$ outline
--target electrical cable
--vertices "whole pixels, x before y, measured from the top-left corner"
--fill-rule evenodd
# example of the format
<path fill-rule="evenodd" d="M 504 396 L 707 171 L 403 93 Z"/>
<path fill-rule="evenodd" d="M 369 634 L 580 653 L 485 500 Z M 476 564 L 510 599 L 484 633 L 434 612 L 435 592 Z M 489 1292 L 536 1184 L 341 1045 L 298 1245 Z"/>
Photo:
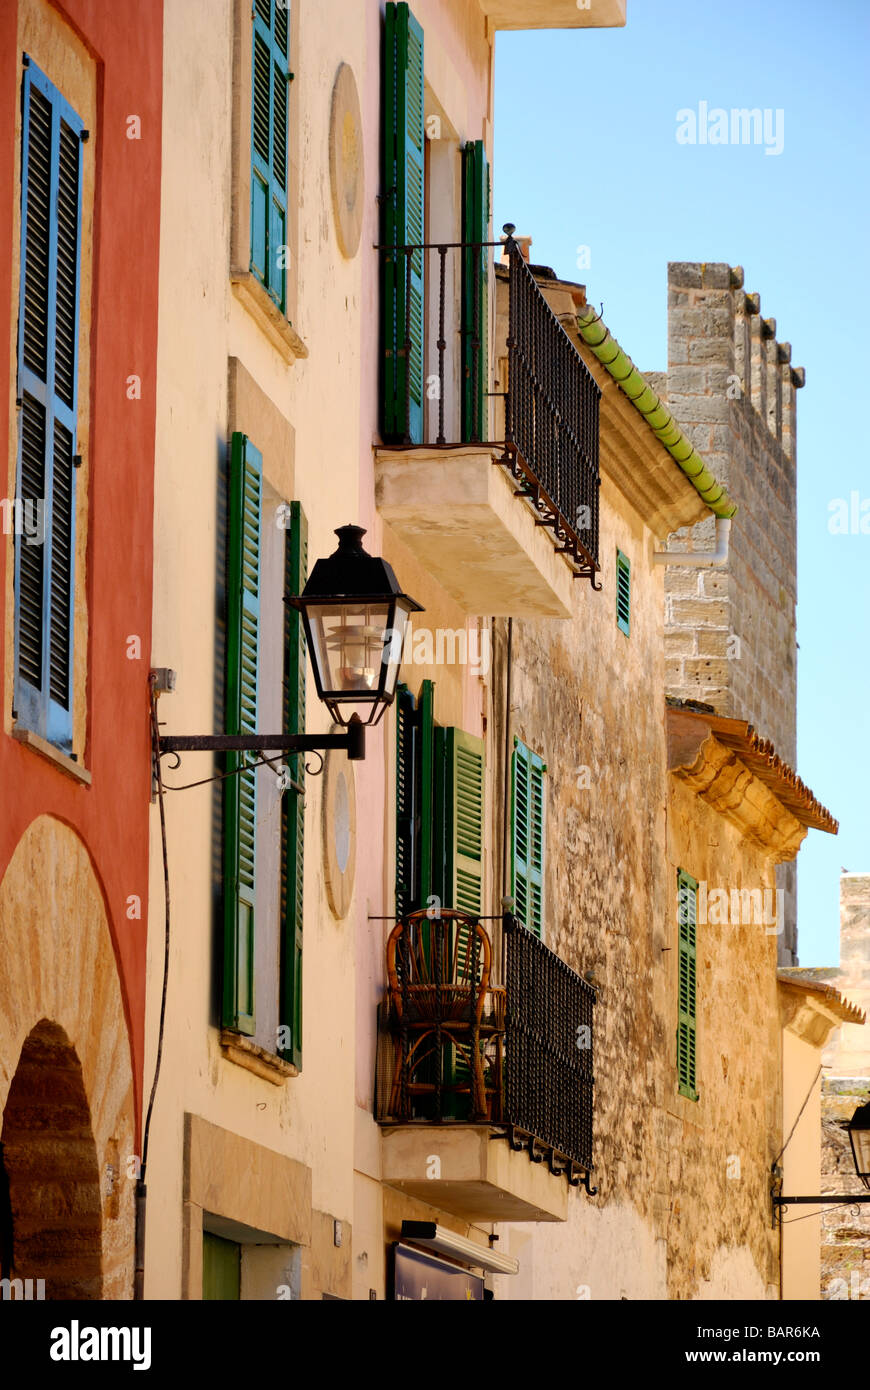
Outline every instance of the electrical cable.
<path fill-rule="evenodd" d="M 170 890 L 168 866 L 168 856 L 163 784 L 160 757 L 159 727 L 157 719 L 157 696 L 155 688 L 155 678 L 152 674 L 150 678 L 151 688 L 151 716 L 161 833 L 164 882 L 165 915 L 163 979 L 158 1034 L 158 1042 L 152 1086 L 143 1131 L 142 1159 L 140 1173 L 141 1178 L 144 1184 L 151 1119 L 162 1058 L 168 984 L 170 932 Z"/>
<path fill-rule="evenodd" d="M 787 1148 L 793 1136 L 800 1119 L 809 1101 L 822 1070 L 821 1063 L 810 1085 L 809 1089 L 792 1127 L 788 1137 L 779 1153 L 771 1165 L 772 1169 L 776 1167 Z"/>

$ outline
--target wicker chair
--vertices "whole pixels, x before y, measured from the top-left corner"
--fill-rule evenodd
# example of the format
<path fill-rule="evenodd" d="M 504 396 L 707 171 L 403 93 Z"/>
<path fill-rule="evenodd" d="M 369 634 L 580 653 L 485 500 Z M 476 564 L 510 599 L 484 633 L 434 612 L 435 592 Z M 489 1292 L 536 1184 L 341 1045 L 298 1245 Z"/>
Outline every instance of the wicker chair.
<path fill-rule="evenodd" d="M 472 1120 L 494 1119 L 500 1093 L 506 991 L 491 985 L 492 949 L 488 934 L 476 919 L 458 911 L 442 910 L 439 916 L 430 918 L 424 910 L 407 915 L 391 932 L 387 945 L 387 1015 L 394 1042 L 395 1059 L 388 1112 L 402 1120 L 452 1118 L 443 1111 L 455 1111 L 458 1097 L 466 1096 Z"/>

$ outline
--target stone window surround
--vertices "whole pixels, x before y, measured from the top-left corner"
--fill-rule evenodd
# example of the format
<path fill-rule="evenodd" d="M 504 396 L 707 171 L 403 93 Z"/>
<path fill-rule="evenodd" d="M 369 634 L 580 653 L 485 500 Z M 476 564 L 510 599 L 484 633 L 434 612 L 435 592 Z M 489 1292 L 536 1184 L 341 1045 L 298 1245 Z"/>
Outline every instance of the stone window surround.
<path fill-rule="evenodd" d="M 17 727 L 12 717 L 15 685 L 14 534 L 3 537 L 7 546 L 5 649 L 4 727 L 8 733 L 80 781 L 90 782 L 84 763 L 88 750 L 89 725 L 87 700 L 88 670 L 88 622 L 86 569 L 89 521 L 91 364 L 91 313 L 93 293 L 93 258 L 97 209 L 95 198 L 96 158 L 98 139 L 96 63 L 79 38 L 56 11 L 39 0 L 23 0 L 19 8 L 18 33 L 19 84 L 23 73 L 21 57 L 25 52 L 77 112 L 91 138 L 82 145 L 82 204 L 80 229 L 77 453 L 82 457 L 76 475 L 75 530 L 75 576 L 73 606 L 72 739 L 75 760 L 32 731 Z M 18 331 L 21 278 L 21 163 L 22 119 L 21 102 L 16 100 L 14 134 L 14 183 L 12 201 L 12 308 L 10 332 L 9 416 L 10 422 L 6 496 L 16 497 L 20 412 L 17 406 Z"/>
<path fill-rule="evenodd" d="M 287 243 L 289 251 L 285 316 L 250 269 L 252 56 L 253 26 L 250 0 L 234 0 L 232 78 L 232 140 L 230 262 L 229 276 L 233 294 L 257 322 L 272 344 L 288 364 L 308 355 L 307 347 L 293 325 L 298 307 L 298 275 L 297 252 L 300 244 L 298 222 L 299 156 L 298 151 L 299 107 L 294 80 L 289 85 Z M 289 44 L 291 72 L 299 37 L 299 5 L 290 8 Z"/>

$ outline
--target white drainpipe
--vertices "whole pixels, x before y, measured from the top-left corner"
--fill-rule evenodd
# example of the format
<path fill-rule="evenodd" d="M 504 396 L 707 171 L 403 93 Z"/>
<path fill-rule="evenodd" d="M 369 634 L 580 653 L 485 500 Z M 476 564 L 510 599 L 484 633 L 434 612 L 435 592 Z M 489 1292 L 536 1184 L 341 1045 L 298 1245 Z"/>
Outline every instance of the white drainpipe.
<path fill-rule="evenodd" d="M 684 567 L 701 568 L 723 567 L 729 559 L 729 543 L 731 523 L 731 518 L 716 517 L 716 545 L 714 551 L 653 551 L 653 559 L 655 563 L 676 565 Z"/>

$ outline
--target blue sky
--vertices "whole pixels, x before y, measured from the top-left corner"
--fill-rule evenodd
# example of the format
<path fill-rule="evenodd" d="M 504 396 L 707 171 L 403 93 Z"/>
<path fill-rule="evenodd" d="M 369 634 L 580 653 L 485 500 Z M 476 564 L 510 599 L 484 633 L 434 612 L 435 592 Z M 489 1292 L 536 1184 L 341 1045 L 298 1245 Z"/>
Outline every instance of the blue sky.
<path fill-rule="evenodd" d="M 865 0 L 729 0 L 628 0 L 628 21 L 624 30 L 505 33 L 497 39 L 494 198 L 495 228 L 510 220 L 534 239 L 532 258 L 584 283 L 616 336 L 643 371 L 666 367 L 666 269 L 668 260 L 723 261 L 744 266 L 746 291 L 760 291 L 763 316 L 777 318 L 777 337 L 792 343 L 792 363 L 806 367 L 807 385 L 798 395 L 799 667 L 798 772 L 841 823 L 837 838 L 811 830 L 799 855 L 799 948 L 801 965 L 836 965 L 839 957 L 839 869 L 870 872 L 868 710 L 870 706 L 870 535 L 829 533 L 832 500 L 870 497 L 866 416 L 870 395 L 864 327 L 870 317 L 868 198 L 870 4 Z M 678 145 L 676 113 L 704 101 L 712 107 L 783 109 L 783 152 L 766 156 L 763 146 Z M 578 246 L 590 247 L 589 269 L 577 269 Z"/>

